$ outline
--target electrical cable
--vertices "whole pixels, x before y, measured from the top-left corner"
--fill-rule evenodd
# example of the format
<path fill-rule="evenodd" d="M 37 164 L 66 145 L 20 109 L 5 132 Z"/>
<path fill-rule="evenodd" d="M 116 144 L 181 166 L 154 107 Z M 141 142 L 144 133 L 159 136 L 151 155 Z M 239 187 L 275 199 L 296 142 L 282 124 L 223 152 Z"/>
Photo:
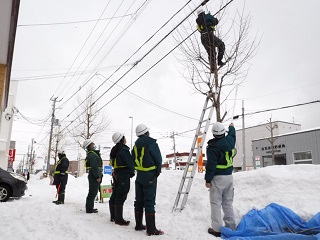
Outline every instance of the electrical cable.
<path fill-rule="evenodd" d="M 112 77 L 115 73 L 119 71 L 124 64 L 125 64 L 146 44 L 163 28 L 171 21 L 171 19 L 179 13 L 191 0 L 189 0 L 187 4 L 186 4 L 181 8 L 168 20 L 150 37 L 132 54 L 129 58 L 112 73 L 104 82 L 99 85 L 96 89 L 98 89 L 104 84 L 105 84 L 108 79 Z M 150 53 L 150 51 L 142 57 L 139 61 L 135 62 L 135 64 L 128 70 L 125 73 L 116 83 L 119 81 L 128 73 L 145 57 Z M 68 114 L 62 121 L 64 120 L 72 114 L 78 107 L 76 107 L 73 111 Z M 89 96 L 82 102 L 82 103 L 86 101 L 89 97 Z M 110 88 L 106 91 L 108 91 L 112 88 Z M 163 38 L 161 41 L 162 41 L 165 39 Z M 113 84 L 111 87 L 112 87 L 115 85 Z M 93 94 L 96 90 L 92 93 Z M 181 24 L 180 22 L 179 26 Z M 171 33 L 173 31 L 172 29 Z M 106 92 L 103 94 L 104 95 Z"/>

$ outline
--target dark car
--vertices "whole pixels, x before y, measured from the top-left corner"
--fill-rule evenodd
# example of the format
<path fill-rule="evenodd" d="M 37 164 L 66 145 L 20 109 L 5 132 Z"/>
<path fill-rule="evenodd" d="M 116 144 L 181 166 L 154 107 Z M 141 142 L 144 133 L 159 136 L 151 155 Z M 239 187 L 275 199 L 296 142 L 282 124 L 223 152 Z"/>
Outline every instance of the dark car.
<path fill-rule="evenodd" d="M 4 170 L 0 167 L 0 202 L 4 202 L 8 200 L 11 197 L 18 198 L 22 197 L 25 193 L 25 191 L 27 188 L 27 181 L 24 177 L 19 174 L 13 172 L 9 172 Z"/>

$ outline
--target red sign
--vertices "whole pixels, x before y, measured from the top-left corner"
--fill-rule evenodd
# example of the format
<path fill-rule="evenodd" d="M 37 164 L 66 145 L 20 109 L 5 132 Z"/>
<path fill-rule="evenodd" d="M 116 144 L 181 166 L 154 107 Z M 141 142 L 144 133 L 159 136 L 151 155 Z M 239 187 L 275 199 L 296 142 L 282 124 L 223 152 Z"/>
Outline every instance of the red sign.
<path fill-rule="evenodd" d="M 10 149 L 9 152 L 9 161 L 12 162 L 16 159 L 15 158 L 16 149 Z"/>

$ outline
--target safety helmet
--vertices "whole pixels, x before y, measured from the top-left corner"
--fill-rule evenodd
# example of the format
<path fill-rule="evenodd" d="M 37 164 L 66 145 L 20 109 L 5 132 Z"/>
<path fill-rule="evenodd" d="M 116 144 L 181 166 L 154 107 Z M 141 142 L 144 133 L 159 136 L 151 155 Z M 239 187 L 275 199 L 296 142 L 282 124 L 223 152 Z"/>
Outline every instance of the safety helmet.
<path fill-rule="evenodd" d="M 213 124 L 212 131 L 213 135 L 218 138 L 221 137 L 223 137 L 226 131 L 224 125 L 222 123 L 218 122 L 217 122 Z"/>
<path fill-rule="evenodd" d="M 58 154 L 65 154 L 65 152 L 63 148 L 59 148 L 58 150 Z"/>
<path fill-rule="evenodd" d="M 116 144 L 123 138 L 124 134 L 119 132 L 115 132 L 112 136 L 112 141 Z"/>
<path fill-rule="evenodd" d="M 201 7 L 197 10 L 196 14 L 197 12 L 197 15 L 202 14 L 200 13 L 204 12 L 203 8 Z"/>
<path fill-rule="evenodd" d="M 82 147 L 85 149 L 87 149 L 88 146 L 92 143 L 94 142 L 90 139 L 86 139 L 83 143 Z"/>
<path fill-rule="evenodd" d="M 144 124 L 139 124 L 136 128 L 136 135 L 139 136 L 143 135 L 144 134 L 149 131 L 149 128 Z"/>

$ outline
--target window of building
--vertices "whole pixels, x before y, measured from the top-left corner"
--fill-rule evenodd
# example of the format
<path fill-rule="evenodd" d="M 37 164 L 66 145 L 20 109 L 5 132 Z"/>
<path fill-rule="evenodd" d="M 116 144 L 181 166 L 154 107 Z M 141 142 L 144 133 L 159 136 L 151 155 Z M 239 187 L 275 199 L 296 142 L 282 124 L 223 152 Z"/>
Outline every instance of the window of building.
<path fill-rule="evenodd" d="M 296 164 L 312 164 L 312 152 L 310 151 L 307 151 L 303 152 L 299 152 L 293 153 L 293 163 Z"/>

